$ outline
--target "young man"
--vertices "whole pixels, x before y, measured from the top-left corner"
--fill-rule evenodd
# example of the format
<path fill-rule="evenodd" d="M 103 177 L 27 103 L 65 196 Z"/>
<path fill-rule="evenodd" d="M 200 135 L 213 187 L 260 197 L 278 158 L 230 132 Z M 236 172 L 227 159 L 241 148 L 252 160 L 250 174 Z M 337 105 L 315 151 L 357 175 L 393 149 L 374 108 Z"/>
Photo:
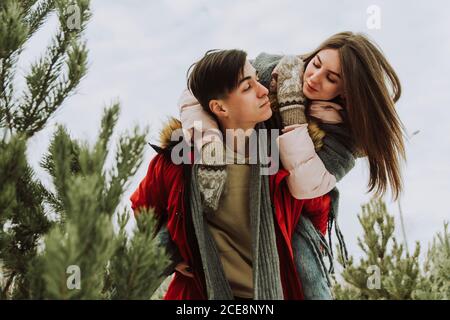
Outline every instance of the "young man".
<path fill-rule="evenodd" d="M 172 264 L 168 267 L 169 273 L 177 270 L 164 299 L 303 299 L 302 287 L 295 266 L 291 241 L 293 231 L 299 220 L 300 214 L 307 213 L 312 216 L 323 216 L 329 214 L 330 200 L 327 195 L 305 200 L 299 200 L 292 197 L 287 186 L 287 179 L 295 170 L 280 169 L 273 176 L 261 175 L 261 162 L 249 163 L 247 154 L 233 147 L 236 139 L 245 132 L 263 128 L 262 122 L 272 116 L 267 89 L 258 82 L 256 72 L 247 59 L 246 53 L 240 50 L 210 51 L 195 65 L 188 79 L 189 88 L 205 110 L 218 122 L 225 141 L 231 152 L 224 152 L 232 157 L 226 161 L 226 183 L 219 199 L 214 199 L 215 175 L 224 173 L 222 165 L 184 164 L 175 164 L 172 158 L 173 143 L 169 143 L 171 131 L 181 127 L 179 121 L 172 121 L 161 140 L 163 147 L 151 162 L 146 176 L 132 196 L 132 207 L 137 215 L 140 208 L 153 207 L 160 228 L 166 228 L 167 244 L 172 246 Z M 258 144 L 258 148 L 265 149 L 268 145 Z M 244 159 L 236 163 L 232 161 L 237 158 Z M 236 134 L 226 135 L 231 130 Z"/>

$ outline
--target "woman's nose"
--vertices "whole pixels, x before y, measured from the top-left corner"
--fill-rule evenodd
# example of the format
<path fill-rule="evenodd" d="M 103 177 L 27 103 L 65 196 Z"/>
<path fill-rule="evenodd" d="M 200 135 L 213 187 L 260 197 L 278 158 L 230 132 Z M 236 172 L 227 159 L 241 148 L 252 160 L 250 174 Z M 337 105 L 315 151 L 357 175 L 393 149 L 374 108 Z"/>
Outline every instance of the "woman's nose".
<path fill-rule="evenodd" d="M 318 73 L 314 73 L 309 77 L 309 81 L 313 84 L 317 84 L 319 80 L 319 75 Z"/>

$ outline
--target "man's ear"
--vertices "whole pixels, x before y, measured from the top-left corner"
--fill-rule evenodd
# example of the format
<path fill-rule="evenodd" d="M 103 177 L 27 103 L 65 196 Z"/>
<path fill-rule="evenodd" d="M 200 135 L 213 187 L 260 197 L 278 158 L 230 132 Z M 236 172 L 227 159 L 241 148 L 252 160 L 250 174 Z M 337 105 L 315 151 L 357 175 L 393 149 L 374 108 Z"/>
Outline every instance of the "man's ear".
<path fill-rule="evenodd" d="M 214 100 L 210 100 L 209 105 L 210 110 L 218 117 L 220 118 L 227 117 L 228 115 L 228 111 L 221 100 L 217 100 L 213 99 Z"/>

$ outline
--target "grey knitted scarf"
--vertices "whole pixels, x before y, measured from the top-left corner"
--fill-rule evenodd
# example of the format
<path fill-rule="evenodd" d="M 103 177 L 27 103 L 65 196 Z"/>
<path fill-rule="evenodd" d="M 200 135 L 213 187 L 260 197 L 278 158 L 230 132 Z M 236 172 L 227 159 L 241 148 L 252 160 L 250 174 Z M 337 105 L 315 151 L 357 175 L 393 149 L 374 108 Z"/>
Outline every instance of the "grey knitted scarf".
<path fill-rule="evenodd" d="M 283 300 L 283 295 L 274 223 L 274 215 L 272 209 L 268 176 L 260 173 L 261 165 L 258 160 L 258 164 L 251 164 L 250 184 L 249 193 L 252 240 L 253 266 L 254 300 Z M 193 224 L 198 244 L 205 276 L 206 287 L 208 299 L 215 300 L 228 300 L 233 299 L 233 294 L 225 275 L 217 248 L 208 228 L 202 205 L 201 195 L 198 186 L 197 171 L 197 165 L 193 165 L 192 171 L 190 204 L 192 213 Z M 265 149 L 259 151 L 264 155 L 267 147 L 260 142 L 259 147 Z M 257 128 L 263 128 L 262 123 Z"/>

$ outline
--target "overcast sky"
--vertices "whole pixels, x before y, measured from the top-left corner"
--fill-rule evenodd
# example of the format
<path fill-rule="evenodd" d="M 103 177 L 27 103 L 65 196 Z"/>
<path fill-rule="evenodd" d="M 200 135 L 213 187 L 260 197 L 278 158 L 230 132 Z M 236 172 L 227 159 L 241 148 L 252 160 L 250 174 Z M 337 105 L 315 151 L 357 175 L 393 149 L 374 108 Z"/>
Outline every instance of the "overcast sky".
<path fill-rule="evenodd" d="M 421 241 L 424 252 L 436 231 L 442 230 L 444 220 L 449 220 L 450 214 L 446 201 L 450 195 L 450 15 L 450 4 L 445 1 L 229 1 L 176 0 L 172 1 L 98 0 L 92 2 L 93 17 L 87 28 L 86 35 L 89 51 L 89 72 L 74 96 L 68 99 L 45 129 L 34 137 L 29 143 L 29 157 L 41 177 L 45 177 L 37 165 L 47 145 L 56 123 L 66 124 L 73 137 L 94 141 L 98 132 L 103 108 L 115 100 L 121 101 L 122 109 L 117 131 L 131 130 L 134 125 L 150 126 L 149 141 L 156 142 L 158 132 L 167 116 L 178 116 L 177 99 L 185 85 L 187 68 L 210 48 L 240 48 L 246 50 L 251 59 L 261 52 L 299 54 L 312 50 L 331 34 L 347 30 L 366 33 L 380 46 L 399 75 L 403 88 L 403 94 L 397 105 L 399 114 L 409 133 L 420 130 L 407 145 L 408 161 L 404 171 L 405 188 L 402 203 L 410 249 L 415 240 Z M 356 167 L 339 184 L 341 195 L 339 221 L 351 254 L 360 255 L 356 239 L 363 232 L 356 217 L 361 205 L 371 198 L 366 193 L 368 170 L 365 160 L 359 160 Z M 33 39 L 21 59 L 22 70 L 27 70 L 30 62 L 40 54 L 54 32 L 54 18 Z M 366 24 L 369 17 L 367 10 L 372 4 L 379 7 L 381 15 L 381 29 L 369 29 Z M 130 185 L 124 204 L 143 176 L 147 166 L 154 153 L 147 147 L 144 163 Z M 398 219 L 397 204 L 386 197 L 390 212 Z"/>

